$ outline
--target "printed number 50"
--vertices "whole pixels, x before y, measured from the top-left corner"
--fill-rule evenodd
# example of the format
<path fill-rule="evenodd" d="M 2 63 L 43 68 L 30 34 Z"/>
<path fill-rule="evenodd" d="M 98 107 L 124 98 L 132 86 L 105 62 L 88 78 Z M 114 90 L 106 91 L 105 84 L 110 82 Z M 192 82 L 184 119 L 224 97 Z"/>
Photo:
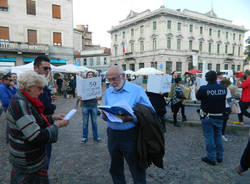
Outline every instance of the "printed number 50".
<path fill-rule="evenodd" d="M 89 82 L 89 85 L 91 88 L 96 86 L 96 82 L 95 81 L 93 82 Z"/>

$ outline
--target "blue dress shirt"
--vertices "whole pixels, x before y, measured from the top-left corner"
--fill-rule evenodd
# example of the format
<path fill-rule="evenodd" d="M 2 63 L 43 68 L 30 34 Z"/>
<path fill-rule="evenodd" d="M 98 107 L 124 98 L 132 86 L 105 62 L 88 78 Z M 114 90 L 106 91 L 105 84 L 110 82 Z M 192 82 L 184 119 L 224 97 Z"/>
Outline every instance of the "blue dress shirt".
<path fill-rule="evenodd" d="M 112 87 L 108 88 L 105 92 L 104 97 L 104 105 L 112 106 L 113 105 L 119 101 L 124 100 L 128 101 L 127 102 L 131 107 L 132 108 L 136 106 L 138 104 L 142 104 L 151 108 L 154 109 L 142 87 L 138 86 L 138 85 L 125 81 L 125 83 L 122 89 L 119 91 L 114 90 Z M 135 127 L 135 122 L 130 122 L 120 123 L 112 122 L 108 121 L 108 127 L 115 130 L 126 130 Z"/>

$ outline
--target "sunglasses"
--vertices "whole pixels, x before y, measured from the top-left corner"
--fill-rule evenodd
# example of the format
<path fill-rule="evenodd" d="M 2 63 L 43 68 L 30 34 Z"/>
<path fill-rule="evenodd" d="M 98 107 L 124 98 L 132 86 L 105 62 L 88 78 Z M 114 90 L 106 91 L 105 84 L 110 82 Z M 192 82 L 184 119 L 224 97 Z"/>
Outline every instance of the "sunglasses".
<path fill-rule="evenodd" d="M 51 70 L 51 67 L 43 67 L 43 70 L 48 71 L 46 70 Z"/>

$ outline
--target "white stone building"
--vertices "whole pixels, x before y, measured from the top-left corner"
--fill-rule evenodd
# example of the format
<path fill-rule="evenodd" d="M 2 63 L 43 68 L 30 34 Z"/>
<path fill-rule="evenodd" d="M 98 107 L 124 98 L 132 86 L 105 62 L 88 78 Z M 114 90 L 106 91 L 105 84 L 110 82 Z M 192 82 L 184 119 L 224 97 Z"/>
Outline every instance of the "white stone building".
<path fill-rule="evenodd" d="M 236 71 L 243 71 L 243 51 L 244 33 L 247 31 L 244 27 L 233 25 L 231 21 L 220 18 L 219 19 L 213 11 L 204 14 L 188 10 L 174 10 L 166 8 L 163 6 L 154 11 L 147 10 L 141 13 L 131 12 L 125 20 L 120 21 L 119 25 L 115 26 L 109 31 L 111 35 L 111 64 L 117 64 L 122 66 L 124 70 L 137 70 L 144 67 L 154 67 L 166 73 L 170 73 L 176 71 L 183 73 L 195 67 L 199 69 L 203 68 L 202 63 L 206 63 L 206 68 L 218 71 L 224 69 L 232 69 Z M 198 55 L 198 62 L 192 62 L 193 54 Z"/>
<path fill-rule="evenodd" d="M 15 0 L 0 0 L 0 65 L 21 65 L 25 63 L 33 61 L 37 55 L 48 55 L 51 59 L 52 63 L 57 64 L 73 63 L 73 9 L 72 0 L 48 0 L 44 1 L 40 0 L 23 0 L 19 1 Z"/>

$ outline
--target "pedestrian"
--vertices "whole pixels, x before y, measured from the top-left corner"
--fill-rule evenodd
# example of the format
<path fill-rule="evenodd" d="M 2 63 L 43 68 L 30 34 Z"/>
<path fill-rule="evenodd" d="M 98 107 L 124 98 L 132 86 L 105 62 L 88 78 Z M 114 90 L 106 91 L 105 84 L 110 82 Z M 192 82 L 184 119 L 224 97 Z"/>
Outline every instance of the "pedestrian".
<path fill-rule="evenodd" d="M 244 124 L 243 121 L 243 115 L 244 115 L 249 118 L 250 118 L 250 113 L 246 110 L 249 108 L 250 104 L 250 71 L 248 70 L 246 70 L 242 79 L 237 82 L 237 86 L 240 88 L 242 88 L 242 92 L 239 104 L 240 106 L 241 112 L 242 113 L 238 114 L 239 124 Z"/>
<path fill-rule="evenodd" d="M 92 126 L 92 130 L 94 141 L 99 142 L 102 140 L 98 135 L 97 120 L 97 112 L 98 112 L 97 108 L 98 100 L 101 100 L 101 97 L 97 97 L 92 99 L 86 100 L 82 100 L 82 98 L 80 97 L 78 98 L 83 101 L 80 103 L 82 104 L 82 108 L 83 126 L 83 133 L 82 142 L 85 143 L 87 142 L 88 138 L 88 129 L 89 115 L 91 118 Z M 91 78 L 95 77 L 95 73 L 93 71 L 90 71 L 86 73 L 86 78 Z"/>
<path fill-rule="evenodd" d="M 72 93 L 73 98 L 75 98 L 75 94 L 76 84 L 76 80 L 74 76 L 71 76 L 69 84 L 71 91 L 71 95 Z"/>
<path fill-rule="evenodd" d="M 206 147 L 207 155 L 206 157 L 202 157 L 202 161 L 208 164 L 212 165 L 216 165 L 216 159 L 220 164 L 223 160 L 223 154 L 222 135 L 222 130 L 225 108 L 225 103 L 227 91 L 226 87 L 217 83 L 217 76 L 215 71 L 210 71 L 206 73 L 205 77 L 208 84 L 200 87 L 196 94 L 196 98 L 201 101 L 200 113 L 201 117 L 202 126 L 203 134 L 205 138 Z"/>
<path fill-rule="evenodd" d="M 15 73 L 11 73 L 12 80 L 14 84 L 14 87 L 17 88 L 17 74 Z"/>
<path fill-rule="evenodd" d="M 180 86 L 181 82 L 181 78 L 179 77 L 178 76 L 175 80 L 175 85 L 173 95 L 173 97 L 171 101 L 171 108 L 173 113 L 174 125 L 174 126 L 178 127 L 182 126 L 177 122 L 177 115 L 179 111 L 179 110 L 181 107 L 182 121 L 186 121 L 185 110 L 185 108 L 183 104 L 183 100 L 186 99 L 183 92 L 182 88 Z"/>
<path fill-rule="evenodd" d="M 64 114 L 52 115 L 54 116 L 44 114 L 44 106 L 41 102 L 38 97 L 43 92 L 43 88 L 47 82 L 45 78 L 32 71 L 21 73 L 18 79 L 18 92 L 13 97 L 11 101 L 6 115 L 10 133 L 9 138 L 10 143 L 9 147 L 10 157 L 10 162 L 12 166 L 11 177 L 11 184 L 32 183 L 39 183 L 48 184 L 49 182 L 47 170 L 47 161 L 45 148 L 47 144 L 55 143 L 58 138 L 58 128 L 60 128 L 68 125 L 69 121 L 63 119 L 65 115 Z M 61 121 L 53 123 L 56 119 Z"/>
<path fill-rule="evenodd" d="M 171 74 L 172 76 L 172 83 L 175 84 L 175 80 L 178 76 L 178 73 L 175 71 L 174 70 Z"/>
<path fill-rule="evenodd" d="M 55 111 L 56 107 L 56 96 L 52 95 L 54 96 L 51 95 L 51 91 L 46 84 L 43 89 L 43 94 L 42 92 L 39 96 L 39 100 L 43 103 L 44 107 L 44 112 L 42 112 L 46 115 L 53 115 Z M 46 56 L 41 55 L 41 56 L 36 57 L 34 63 L 34 70 L 35 72 L 48 78 L 51 70 L 50 63 L 50 59 Z M 50 158 L 51 158 L 52 146 L 51 144 L 47 144 L 46 148 L 46 152 L 48 160 L 47 167 L 49 170 Z"/>
<path fill-rule="evenodd" d="M 108 148 L 111 159 L 110 173 L 112 177 L 114 184 L 120 183 L 125 184 L 124 167 L 124 157 L 127 162 L 135 184 L 146 184 L 146 170 L 139 167 L 136 149 L 136 142 L 135 138 L 136 132 L 135 125 L 137 121 L 136 117 L 122 115 L 120 117 L 123 121 L 123 123 L 119 123 L 113 122 L 108 121 L 107 124 Z M 138 104 L 142 104 L 153 109 L 153 108 L 148 98 L 143 89 L 139 86 L 135 84 L 129 82 L 125 80 L 125 75 L 121 67 L 117 66 L 112 66 L 108 71 L 106 75 L 107 79 L 110 83 L 111 87 L 106 90 L 104 96 L 104 105 L 111 106 L 118 102 L 125 99 L 132 108 Z M 105 114 L 102 112 L 103 119 L 107 121 Z"/>
<path fill-rule="evenodd" d="M 226 106 L 224 114 L 224 117 L 222 131 L 222 139 L 227 142 L 228 140 L 225 136 L 225 131 L 228 119 L 229 119 L 229 116 L 231 112 L 231 105 L 232 97 L 229 87 L 231 84 L 230 80 L 228 79 L 223 79 L 220 83 L 220 84 L 225 86 L 227 89 L 226 101 L 225 102 Z"/>
<path fill-rule="evenodd" d="M 66 79 L 65 78 L 61 79 L 63 80 L 62 84 L 62 88 L 61 89 L 65 100 L 67 97 L 67 93 L 69 86 L 67 85 L 69 85 Z"/>
<path fill-rule="evenodd" d="M 223 73 L 221 72 L 217 72 L 217 83 L 220 84 L 220 83 L 224 78 L 223 77 Z"/>
<path fill-rule="evenodd" d="M 62 95 L 62 84 L 63 80 L 62 80 L 60 75 L 59 75 L 56 81 L 57 86 L 58 90 L 59 97 L 60 96 Z"/>
<path fill-rule="evenodd" d="M 235 167 L 235 171 L 241 176 L 243 175 L 243 172 L 247 171 L 250 167 L 250 139 L 249 139 L 246 147 L 241 157 L 240 163 L 239 165 Z"/>

